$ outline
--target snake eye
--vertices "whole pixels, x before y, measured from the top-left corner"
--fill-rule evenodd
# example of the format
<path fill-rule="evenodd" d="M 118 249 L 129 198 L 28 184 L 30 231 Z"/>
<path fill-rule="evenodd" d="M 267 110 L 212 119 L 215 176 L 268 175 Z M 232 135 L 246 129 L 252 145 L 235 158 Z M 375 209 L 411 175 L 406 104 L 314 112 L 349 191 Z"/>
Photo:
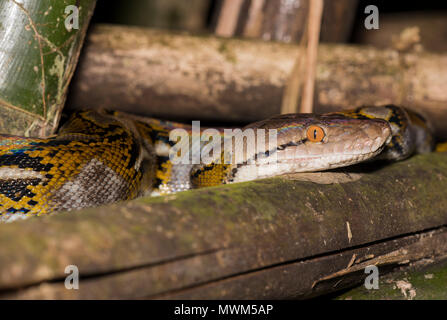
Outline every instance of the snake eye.
<path fill-rule="evenodd" d="M 320 142 L 324 139 L 325 135 L 325 134 L 324 130 L 320 127 L 315 125 L 310 125 L 312 126 L 308 127 L 306 135 L 307 135 L 307 139 L 312 142 Z"/>

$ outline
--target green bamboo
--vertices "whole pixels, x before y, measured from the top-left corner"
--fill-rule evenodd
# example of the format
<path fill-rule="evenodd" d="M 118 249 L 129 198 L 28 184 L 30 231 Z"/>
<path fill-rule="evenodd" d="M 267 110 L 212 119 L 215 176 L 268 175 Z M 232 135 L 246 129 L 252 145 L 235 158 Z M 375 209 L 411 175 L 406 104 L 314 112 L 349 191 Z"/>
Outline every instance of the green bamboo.
<path fill-rule="evenodd" d="M 30 136 L 47 136 L 55 131 L 65 100 L 68 86 L 74 71 L 90 18 L 97 0 L 0 0 L 0 132 Z"/>

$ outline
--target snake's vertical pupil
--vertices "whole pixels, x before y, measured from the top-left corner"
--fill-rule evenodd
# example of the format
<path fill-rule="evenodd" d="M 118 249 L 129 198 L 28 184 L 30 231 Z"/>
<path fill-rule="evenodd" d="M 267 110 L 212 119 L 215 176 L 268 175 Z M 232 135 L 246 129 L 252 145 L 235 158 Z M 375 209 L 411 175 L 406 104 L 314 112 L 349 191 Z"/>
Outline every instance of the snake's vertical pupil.
<path fill-rule="evenodd" d="M 307 132 L 306 134 L 309 141 L 314 142 L 320 142 L 324 139 L 325 135 L 324 129 L 320 127 L 315 125 L 311 125 L 307 130 Z"/>

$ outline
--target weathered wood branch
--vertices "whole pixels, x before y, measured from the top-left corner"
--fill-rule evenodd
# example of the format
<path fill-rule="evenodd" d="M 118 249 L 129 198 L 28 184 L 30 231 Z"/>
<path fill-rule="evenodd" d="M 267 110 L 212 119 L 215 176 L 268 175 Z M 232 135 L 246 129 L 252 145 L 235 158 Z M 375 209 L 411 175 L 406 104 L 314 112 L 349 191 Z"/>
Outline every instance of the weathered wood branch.
<path fill-rule="evenodd" d="M 119 109 L 139 114 L 172 119 L 250 122 L 265 118 L 280 112 L 283 89 L 298 53 L 298 46 L 279 43 L 187 35 L 183 33 L 173 33 L 137 28 L 99 25 L 95 27 L 89 35 L 83 58 L 77 71 L 68 103 L 71 107 Z M 400 104 L 425 112 L 432 120 L 440 137 L 447 138 L 447 89 L 447 55 L 424 53 L 400 53 L 394 50 L 385 50 L 359 46 L 323 45 L 319 48 L 319 59 L 317 68 L 315 106 L 316 112 L 325 112 L 336 109 L 353 107 L 366 104 L 377 105 L 388 103 Z"/>
<path fill-rule="evenodd" d="M 279 298 L 303 298 L 334 291 L 364 280 L 363 266 L 369 263 L 378 265 L 382 269 L 424 258 L 442 256 L 447 253 L 447 197 L 447 153 L 434 153 L 415 157 L 406 161 L 368 169 L 362 166 L 345 171 L 297 175 L 190 191 L 164 197 L 138 199 L 129 203 L 60 214 L 0 225 L 0 297 L 7 298 Z M 65 268 L 69 265 L 77 265 L 81 277 L 79 290 L 66 290 L 64 286 Z"/>
<path fill-rule="evenodd" d="M 424 260 L 410 268 L 405 268 L 405 272 L 394 272 L 380 278 L 379 283 L 379 288 L 376 290 L 367 290 L 363 285 L 343 293 L 343 294 L 336 299 L 357 300 L 447 300 L 447 292 L 445 289 L 447 281 L 447 256 L 444 259 L 436 263 L 431 263 L 427 264 Z"/>

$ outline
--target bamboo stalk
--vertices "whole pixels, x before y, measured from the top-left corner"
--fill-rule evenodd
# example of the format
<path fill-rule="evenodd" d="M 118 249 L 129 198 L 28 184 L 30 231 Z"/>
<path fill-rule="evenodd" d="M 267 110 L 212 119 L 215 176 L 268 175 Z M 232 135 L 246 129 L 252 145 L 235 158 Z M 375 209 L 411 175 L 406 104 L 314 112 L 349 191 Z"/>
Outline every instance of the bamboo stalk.
<path fill-rule="evenodd" d="M 61 1 L 39 0 L 0 0 L 0 132 L 23 135 L 45 136 L 55 132 L 65 100 L 69 84 L 74 71 L 90 18 L 95 6 L 96 0 L 65 0 Z M 66 28 L 66 18 L 69 25 L 73 24 L 74 28 Z M 72 8 L 77 8 L 78 16 Z M 76 26 L 73 18 L 79 22 Z"/>

